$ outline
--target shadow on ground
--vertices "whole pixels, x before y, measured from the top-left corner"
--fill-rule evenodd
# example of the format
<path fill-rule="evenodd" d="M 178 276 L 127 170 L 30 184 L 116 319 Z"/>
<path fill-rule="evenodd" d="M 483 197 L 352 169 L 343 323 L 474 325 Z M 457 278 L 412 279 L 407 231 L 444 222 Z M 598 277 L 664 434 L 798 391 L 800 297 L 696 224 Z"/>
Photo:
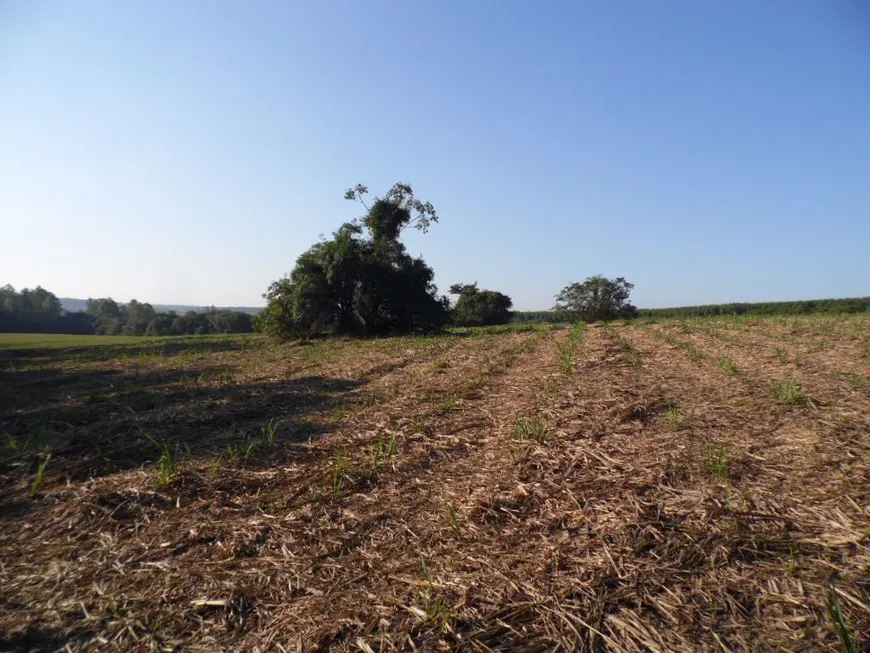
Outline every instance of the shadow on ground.
<path fill-rule="evenodd" d="M 152 356 L 174 356 L 188 354 L 203 354 L 244 350 L 257 346 L 259 342 L 249 337 L 226 337 L 189 336 L 160 339 L 143 338 L 143 342 L 137 342 L 113 344 L 94 344 L 73 346 L 67 348 L 55 347 L 0 350 L 0 362 L 13 362 L 23 360 L 49 360 L 53 362 L 76 361 L 98 361 L 117 360 L 127 357 Z"/>
<path fill-rule="evenodd" d="M 188 460 L 207 459 L 244 450 L 270 432 L 274 441 L 270 444 L 272 460 L 298 443 L 314 440 L 330 429 L 358 398 L 365 381 L 316 376 L 235 383 L 230 369 L 222 365 L 180 369 L 85 369 L 70 371 L 49 367 L 33 370 L 0 369 L 0 481 L 0 513 L 31 484 L 39 463 L 50 452 L 48 479 L 76 481 L 155 464 L 166 450 Z"/>

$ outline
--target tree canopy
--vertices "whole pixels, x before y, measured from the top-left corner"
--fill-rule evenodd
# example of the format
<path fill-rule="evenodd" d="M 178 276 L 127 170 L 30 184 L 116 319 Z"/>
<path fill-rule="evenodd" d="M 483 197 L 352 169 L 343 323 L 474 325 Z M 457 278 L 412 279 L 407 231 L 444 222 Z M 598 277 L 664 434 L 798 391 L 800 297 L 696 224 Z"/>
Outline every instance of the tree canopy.
<path fill-rule="evenodd" d="M 82 314 L 68 314 L 63 311 L 59 300 L 52 292 L 40 287 L 18 291 L 10 285 L 0 287 L 0 332 L 83 333 L 93 333 L 89 320 Z"/>
<path fill-rule="evenodd" d="M 119 304 L 110 298 L 88 299 L 86 312 L 92 317 L 94 333 L 108 335 L 144 335 L 153 336 L 176 335 L 196 335 L 220 333 L 248 333 L 253 331 L 253 316 L 247 313 L 212 307 L 200 311 L 174 312 L 162 313 L 155 311 L 151 304 L 139 302 L 134 299 L 125 304 Z"/>
<path fill-rule="evenodd" d="M 453 309 L 454 323 L 460 326 L 485 326 L 510 323 L 512 315 L 512 301 L 510 297 L 497 291 L 479 289 L 476 282 L 471 284 L 455 284 L 449 289 L 450 294 L 458 295 L 458 299 Z"/>
<path fill-rule="evenodd" d="M 583 283 L 574 282 L 565 287 L 556 297 L 555 311 L 566 312 L 576 319 L 582 319 L 588 322 L 637 317 L 637 309 L 627 301 L 634 286 L 622 277 L 610 280 L 599 274 L 586 279 Z"/>
<path fill-rule="evenodd" d="M 257 318 L 257 329 L 282 339 L 325 333 L 358 334 L 379 334 L 438 330 L 449 318 L 447 298 L 437 296 L 433 270 L 420 258 L 411 257 L 399 239 L 403 230 L 410 226 L 425 232 L 439 219 L 433 206 L 416 198 L 410 185 L 398 182 L 383 197 L 375 198 L 370 207 L 365 203 L 366 187 L 359 184 L 345 193 L 345 199 L 361 202 L 367 213 L 360 219 L 343 224 L 330 239 L 321 241 L 299 256 L 291 275 L 272 283 L 266 293 L 267 307 Z"/>

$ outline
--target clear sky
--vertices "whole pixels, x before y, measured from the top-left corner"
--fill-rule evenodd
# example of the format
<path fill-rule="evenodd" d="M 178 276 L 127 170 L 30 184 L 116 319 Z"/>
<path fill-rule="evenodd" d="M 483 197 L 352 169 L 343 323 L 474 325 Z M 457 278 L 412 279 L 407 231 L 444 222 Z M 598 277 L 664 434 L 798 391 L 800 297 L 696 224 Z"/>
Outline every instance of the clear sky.
<path fill-rule="evenodd" d="M 290 271 L 299 253 L 361 211 L 341 198 L 346 187 L 363 182 L 375 193 L 403 180 L 436 206 L 443 220 L 428 233 L 407 236 L 408 249 L 433 265 L 441 291 L 459 281 L 508 292 L 519 309 L 548 309 L 560 287 L 594 274 L 625 277 L 636 284 L 633 302 L 642 307 L 718 302 L 869 295 L 870 291 L 870 3 L 863 0 L 745 0 L 435 1 L 61 1 L 0 1 L 0 284 L 46 287 L 60 296 L 107 296 L 160 303 L 258 305 L 269 282 Z"/>

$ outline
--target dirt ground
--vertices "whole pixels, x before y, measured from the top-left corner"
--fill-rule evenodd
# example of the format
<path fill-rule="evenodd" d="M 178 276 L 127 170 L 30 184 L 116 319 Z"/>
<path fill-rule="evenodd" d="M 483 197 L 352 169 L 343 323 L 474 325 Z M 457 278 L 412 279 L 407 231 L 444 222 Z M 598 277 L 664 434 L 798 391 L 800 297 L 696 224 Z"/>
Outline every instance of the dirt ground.
<path fill-rule="evenodd" d="M 556 327 L 492 333 L 279 345 L 251 337 L 0 352 L 0 596 L 0 650 L 279 651 L 870 651 L 870 317 L 725 319 Z"/>

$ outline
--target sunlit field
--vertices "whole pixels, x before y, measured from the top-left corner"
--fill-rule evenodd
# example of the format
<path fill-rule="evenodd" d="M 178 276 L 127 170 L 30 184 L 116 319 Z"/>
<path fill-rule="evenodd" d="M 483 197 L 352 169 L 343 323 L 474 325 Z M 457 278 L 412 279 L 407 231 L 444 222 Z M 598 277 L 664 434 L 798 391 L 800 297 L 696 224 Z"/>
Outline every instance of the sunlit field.
<path fill-rule="evenodd" d="M 816 651 L 863 650 L 870 627 L 870 317 L 790 317 L 673 320 L 459 329 L 439 337 L 322 340 L 279 344 L 260 336 L 154 338 L 32 335 L 0 335 L 1 514 L 0 650 L 32 650 L 489 651 Z"/>

